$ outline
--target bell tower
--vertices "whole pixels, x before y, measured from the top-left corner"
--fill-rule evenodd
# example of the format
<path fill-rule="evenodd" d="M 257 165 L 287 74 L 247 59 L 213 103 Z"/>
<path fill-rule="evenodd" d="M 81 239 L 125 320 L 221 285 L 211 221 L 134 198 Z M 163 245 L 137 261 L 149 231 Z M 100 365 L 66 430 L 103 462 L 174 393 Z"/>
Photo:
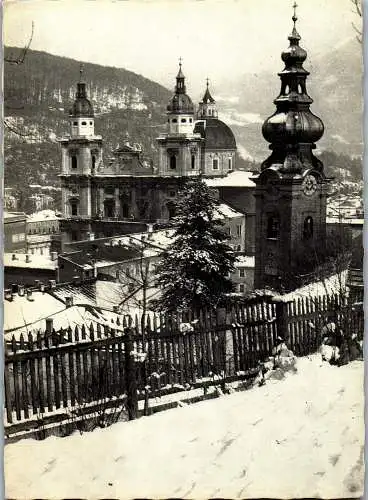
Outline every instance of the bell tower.
<path fill-rule="evenodd" d="M 209 118 L 218 118 L 218 113 L 216 103 L 209 90 L 209 80 L 207 77 L 206 84 L 206 90 L 202 99 L 199 104 L 197 115 L 197 120 L 201 120 Z"/>
<path fill-rule="evenodd" d="M 201 168 L 201 145 L 203 141 L 200 134 L 194 133 L 194 106 L 192 100 L 186 92 L 185 77 L 182 70 L 182 63 L 180 58 L 179 63 L 179 69 L 176 80 L 175 92 L 167 107 L 167 129 L 166 133 L 157 138 L 159 149 L 159 175 L 166 176 L 182 176 L 199 175 Z"/>
<path fill-rule="evenodd" d="M 63 219 L 62 230 L 64 241 L 87 239 L 91 230 L 90 225 L 92 214 L 93 199 L 94 194 L 91 188 L 91 181 L 102 161 L 102 137 L 94 134 L 94 111 L 91 103 L 87 96 L 86 84 L 83 80 L 83 69 L 81 65 L 80 76 L 74 102 L 69 114 L 69 134 L 59 139 L 62 153 L 61 166 L 62 208 Z"/>
<path fill-rule="evenodd" d="M 285 67 L 279 74 L 281 81 L 280 95 L 274 101 L 277 110 L 264 123 L 262 129 L 263 136 L 270 144 L 271 155 L 262 163 L 260 174 L 254 179 L 256 183 L 256 223 L 255 288 L 270 287 L 277 290 L 291 289 L 297 285 L 296 276 L 307 273 L 310 269 L 312 254 L 317 246 L 323 251 L 326 237 L 326 205 L 328 180 L 325 175 L 322 162 L 312 153 L 316 147 L 315 143 L 322 137 L 325 128 L 321 120 L 311 112 L 310 107 L 313 101 L 307 93 L 306 83 L 309 72 L 304 69 L 303 64 L 307 57 L 307 53 L 299 44 L 301 38 L 296 28 L 296 4 L 294 4 L 293 27 L 292 32 L 288 38 L 290 45 L 281 55 Z"/>

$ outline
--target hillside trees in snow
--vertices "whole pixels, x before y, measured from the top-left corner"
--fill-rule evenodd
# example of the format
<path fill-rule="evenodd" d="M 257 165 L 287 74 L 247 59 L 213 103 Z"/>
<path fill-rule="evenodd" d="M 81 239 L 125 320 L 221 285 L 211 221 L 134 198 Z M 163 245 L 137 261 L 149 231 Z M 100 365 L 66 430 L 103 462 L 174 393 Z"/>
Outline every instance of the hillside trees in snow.
<path fill-rule="evenodd" d="M 219 204 L 211 189 L 198 177 L 188 180 L 179 194 L 176 206 L 176 216 L 173 221 L 176 227 L 173 241 L 166 251 L 162 260 L 157 269 L 157 286 L 162 290 L 162 294 L 155 304 L 156 308 L 163 311 L 172 312 L 190 310 L 197 310 L 203 308 L 215 308 L 223 297 L 234 289 L 228 274 L 233 271 L 235 258 L 231 248 L 227 243 L 228 237 L 223 229 L 223 223 L 215 217 L 216 208 Z"/>

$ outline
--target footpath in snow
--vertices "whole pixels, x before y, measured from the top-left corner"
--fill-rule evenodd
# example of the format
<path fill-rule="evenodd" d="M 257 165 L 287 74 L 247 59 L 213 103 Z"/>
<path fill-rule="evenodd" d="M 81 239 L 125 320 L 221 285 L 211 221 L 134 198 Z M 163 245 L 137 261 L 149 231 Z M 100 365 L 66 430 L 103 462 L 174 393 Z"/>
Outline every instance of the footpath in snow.
<path fill-rule="evenodd" d="M 64 438 L 49 437 L 45 441 L 25 440 L 5 446 L 6 497 L 17 498 L 166 498 L 170 497 L 183 498 L 316 497 L 329 498 L 358 497 L 362 495 L 364 475 L 363 449 L 364 445 L 364 423 L 363 362 L 357 361 L 341 367 L 322 364 L 320 355 L 298 359 L 298 373 L 280 381 L 268 381 L 265 386 L 160 413 L 131 422 L 118 423 L 110 427 L 81 435 L 77 434 Z"/>

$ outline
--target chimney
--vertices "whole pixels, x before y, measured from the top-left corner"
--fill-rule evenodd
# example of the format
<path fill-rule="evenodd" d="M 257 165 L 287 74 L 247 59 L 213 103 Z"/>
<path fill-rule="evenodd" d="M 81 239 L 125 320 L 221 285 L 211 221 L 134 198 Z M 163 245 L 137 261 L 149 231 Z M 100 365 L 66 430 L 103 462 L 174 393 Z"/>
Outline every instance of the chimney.
<path fill-rule="evenodd" d="M 18 292 L 18 284 L 12 284 L 11 286 L 12 294 L 17 294 Z"/>
<path fill-rule="evenodd" d="M 18 287 L 18 295 L 20 296 L 24 296 L 25 294 L 25 289 L 23 284 L 20 284 Z"/>
<path fill-rule="evenodd" d="M 51 253 L 51 260 L 53 261 L 57 260 L 58 255 L 57 252 L 53 251 Z"/>
<path fill-rule="evenodd" d="M 46 318 L 46 328 L 45 330 L 47 334 L 48 334 L 52 333 L 53 329 L 53 319 L 51 318 Z"/>
<path fill-rule="evenodd" d="M 17 255 L 13 253 L 12 256 L 12 261 L 18 260 L 17 256 L 15 256 Z"/>
<path fill-rule="evenodd" d="M 39 284 L 39 290 L 44 293 L 45 289 L 45 284 L 41 282 Z"/>
<path fill-rule="evenodd" d="M 28 254 L 26 254 L 25 258 L 25 262 L 28 263 L 32 262 L 31 261 L 30 255 Z"/>
<path fill-rule="evenodd" d="M 31 301 L 35 301 L 34 300 L 32 293 L 32 289 L 27 289 L 27 300 Z"/>
<path fill-rule="evenodd" d="M 35 280 L 35 287 L 38 288 L 39 288 L 40 280 Z"/>
<path fill-rule="evenodd" d="M 56 280 L 49 280 L 49 288 L 51 289 L 55 289 L 56 287 Z"/>
<path fill-rule="evenodd" d="M 65 303 L 67 308 L 72 307 L 73 305 L 73 296 L 66 296 L 65 299 Z"/>

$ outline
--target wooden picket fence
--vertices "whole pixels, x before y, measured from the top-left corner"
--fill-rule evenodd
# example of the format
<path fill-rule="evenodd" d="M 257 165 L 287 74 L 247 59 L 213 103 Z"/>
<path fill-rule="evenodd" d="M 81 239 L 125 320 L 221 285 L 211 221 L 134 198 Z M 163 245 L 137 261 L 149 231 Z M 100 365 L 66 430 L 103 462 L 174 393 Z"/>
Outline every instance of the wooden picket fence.
<path fill-rule="evenodd" d="M 291 349 L 299 356 L 316 352 L 321 342 L 321 330 L 328 316 L 333 315 L 343 328 L 349 328 L 363 338 L 364 320 L 362 303 L 346 304 L 337 296 L 319 298 L 304 297 L 290 302 L 276 302 L 262 301 L 218 311 L 215 315 L 204 311 L 198 315 L 172 316 L 148 315 L 143 335 L 141 318 L 128 319 L 124 317 L 114 327 L 102 326 L 98 328 L 92 324 L 56 332 L 29 332 L 27 337 L 13 338 L 5 344 L 5 423 L 7 429 L 20 422 L 38 420 L 62 411 L 73 416 L 83 413 L 103 411 L 106 406 L 113 407 L 114 401 L 125 409 L 131 419 L 136 417 L 138 401 L 144 397 L 148 388 L 150 397 L 196 387 L 201 387 L 243 379 L 256 371 L 258 363 L 270 356 L 279 336 L 286 338 Z M 184 322 L 189 328 L 183 328 Z"/>

